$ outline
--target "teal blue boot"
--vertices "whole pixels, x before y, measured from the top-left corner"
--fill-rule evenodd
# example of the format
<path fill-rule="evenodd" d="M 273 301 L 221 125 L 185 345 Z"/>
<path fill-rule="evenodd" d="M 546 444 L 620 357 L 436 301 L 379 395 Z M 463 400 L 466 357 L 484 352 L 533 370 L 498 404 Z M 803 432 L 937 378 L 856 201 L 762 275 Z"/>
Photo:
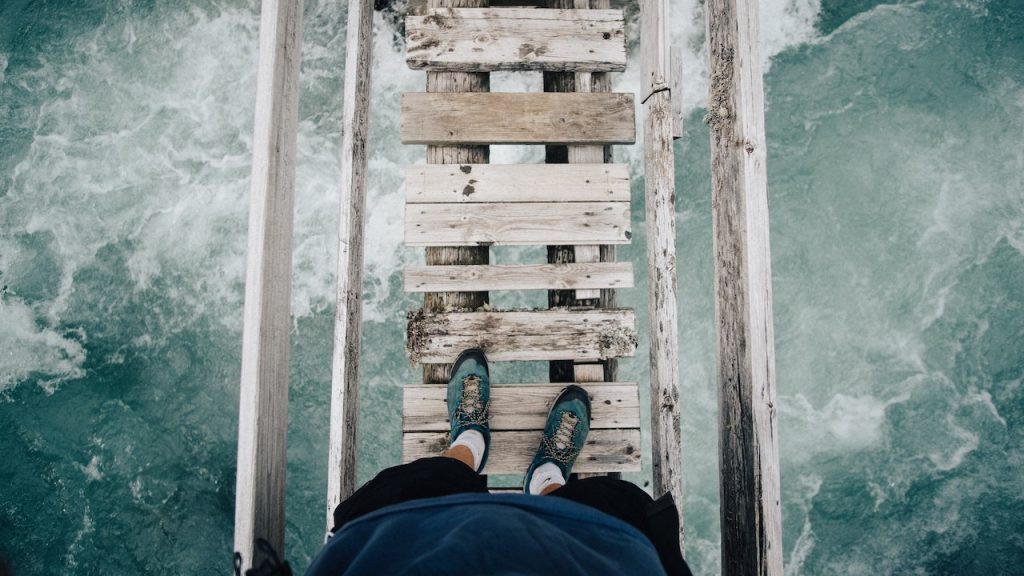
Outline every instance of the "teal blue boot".
<path fill-rule="evenodd" d="M 489 453 L 490 441 L 489 418 L 490 386 L 488 364 L 484 353 L 479 347 L 462 351 L 453 366 L 451 379 L 448 384 L 447 401 L 448 411 L 451 428 L 449 443 L 454 442 L 460 433 L 466 430 L 478 430 L 484 438 L 485 449 L 477 472 L 483 471 Z"/>
<path fill-rule="evenodd" d="M 573 464 L 583 448 L 589 431 L 591 416 L 591 409 L 589 395 L 582 387 L 571 385 L 562 390 L 551 405 L 539 447 L 527 471 L 524 481 L 524 493 L 530 494 L 529 487 L 535 470 L 544 463 L 553 463 L 559 468 L 564 479 L 568 480 Z"/>

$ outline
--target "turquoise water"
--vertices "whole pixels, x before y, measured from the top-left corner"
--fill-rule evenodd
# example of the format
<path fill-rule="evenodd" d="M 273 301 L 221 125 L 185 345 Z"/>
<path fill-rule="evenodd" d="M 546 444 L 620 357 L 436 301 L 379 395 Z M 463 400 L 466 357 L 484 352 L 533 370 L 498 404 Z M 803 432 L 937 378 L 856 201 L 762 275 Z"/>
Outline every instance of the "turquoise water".
<path fill-rule="evenodd" d="M 1024 7 L 1018 0 L 935 0 L 890 4 L 869 0 L 762 0 L 775 301 L 786 574 L 1014 574 L 1024 563 Z M 253 0 L 4 0 L 0 7 L 0 512 L 0 551 L 18 574 L 201 574 L 230 570 L 241 318 L 258 6 Z M 289 443 L 287 556 L 301 571 L 320 545 L 325 485 L 344 16 L 343 3 L 307 0 L 297 198 Z M 687 133 L 679 147 L 681 340 L 688 556 L 697 574 L 715 573 L 719 567 L 710 200 L 707 131 L 700 123 L 706 88 L 701 7 L 695 0 L 674 4 L 676 42 L 686 46 Z M 399 460 L 399 386 L 418 377 L 400 353 L 405 311 L 418 301 L 402 294 L 400 270 L 422 256 L 401 246 L 401 165 L 422 159 L 422 148 L 397 144 L 397 93 L 422 87 L 422 75 L 405 69 L 388 22 L 378 17 L 370 173 L 360 480 Z M 494 90 L 537 89 L 536 78 L 500 74 Z M 645 348 L 622 366 L 623 378 L 646 379 Z M 537 160 L 537 150 L 495 149 L 494 161 Z M 497 372 L 501 379 L 542 378 L 542 365 Z M 645 319 L 645 285 L 621 295 Z M 543 296 L 496 297 L 499 306 L 542 305 Z M 538 258 L 536 250 L 504 250 L 499 259 Z M 623 256 L 643 263 L 642 233 Z M 617 90 L 636 91 L 636 70 L 619 78 Z M 618 151 L 638 169 L 638 149 Z"/>

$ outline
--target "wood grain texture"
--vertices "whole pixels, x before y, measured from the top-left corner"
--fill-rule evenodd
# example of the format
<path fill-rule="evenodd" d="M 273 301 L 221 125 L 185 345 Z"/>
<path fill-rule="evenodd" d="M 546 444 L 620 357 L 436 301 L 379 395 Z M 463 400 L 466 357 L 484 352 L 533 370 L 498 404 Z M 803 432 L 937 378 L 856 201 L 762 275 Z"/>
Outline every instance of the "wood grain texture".
<path fill-rule="evenodd" d="M 669 30 L 670 16 L 669 4 L 667 0 L 640 0 L 640 16 L 641 44 L 640 48 L 641 82 L 640 102 L 645 102 L 655 92 L 671 89 L 671 72 L 670 49 L 671 35 Z"/>
<path fill-rule="evenodd" d="M 302 39 L 302 0 L 264 0 L 261 7 L 258 71 L 257 76 L 243 330 L 235 509 L 234 550 L 241 555 L 242 570 L 261 563 L 266 556 L 254 546 L 256 539 L 264 538 L 278 551 L 284 554 L 285 500 L 291 276 L 296 142 L 298 115 L 300 56 Z"/>
<path fill-rule="evenodd" d="M 591 310 L 553 309 L 529 311 L 427 313 L 420 311 L 410 314 L 406 346 L 407 354 L 411 361 L 422 363 L 451 363 L 463 349 L 481 347 L 492 361 L 580 359 L 594 360 L 633 355 L 636 347 L 635 316 L 631 309 Z"/>
<path fill-rule="evenodd" d="M 466 266 L 409 266 L 404 270 L 405 290 L 411 292 L 478 291 L 548 289 L 574 289 L 578 288 L 595 289 L 627 288 L 633 286 L 633 268 L 630 262 L 616 263 L 612 263 Z"/>
<path fill-rule="evenodd" d="M 575 94 L 523 93 L 485 93 L 461 94 L 405 93 L 402 99 L 401 139 L 404 144 L 542 144 L 551 143 L 594 144 L 629 144 L 635 141 L 633 94 L 609 93 Z"/>
<path fill-rule="evenodd" d="M 627 243 L 631 236 L 629 202 L 574 202 L 570 203 L 500 203 L 474 204 L 471 208 L 456 204 L 407 204 L 405 214 L 405 243 L 410 246 L 540 245 L 556 243 L 601 243 L 614 244 Z"/>
<path fill-rule="evenodd" d="M 756 0 L 708 0 L 706 7 L 710 64 L 709 109 L 706 121 L 710 125 L 717 337 L 716 377 L 719 393 L 719 444 L 722 545 L 722 571 L 725 576 L 777 576 L 783 574 L 779 466 L 776 416 L 771 271 L 762 77 Z"/>
<path fill-rule="evenodd" d="M 672 131 L 673 139 L 677 140 L 683 137 L 683 54 L 682 47 L 674 45 L 671 49 L 671 55 L 670 59 L 671 67 L 671 98 L 672 120 L 673 126 Z"/>
<path fill-rule="evenodd" d="M 491 384 L 490 425 L 492 431 L 519 430 L 540 430 L 544 428 L 551 402 L 563 388 L 564 384 Z M 590 395 L 592 407 L 591 429 L 640 428 L 639 402 L 636 383 L 593 383 L 580 383 Z M 404 389 L 403 430 L 407 432 L 416 431 L 448 431 L 450 427 L 447 408 L 447 384 L 442 384 L 428 385 L 405 385 Z"/>
<path fill-rule="evenodd" d="M 672 132 L 671 91 L 664 84 L 668 79 L 669 49 L 667 31 L 668 7 L 667 0 L 641 0 L 641 35 L 642 75 L 645 84 L 644 121 L 644 158 L 649 320 L 651 379 L 650 403 L 651 415 L 653 492 L 656 497 L 670 491 L 677 505 L 680 549 L 684 548 L 685 525 L 683 515 L 683 473 L 680 416 L 676 248 L 675 165 Z"/>
<path fill-rule="evenodd" d="M 493 9 L 435 9 L 422 16 L 406 17 L 407 64 L 414 69 L 478 72 L 521 70 L 557 70 L 620 71 L 625 69 L 626 53 L 623 14 L 621 10 L 540 10 L 516 8 Z"/>
<path fill-rule="evenodd" d="M 426 92 L 445 93 L 466 92 L 477 93 L 490 91 L 489 73 L 443 72 L 426 72 Z M 425 258 L 427 265 L 484 265 L 489 263 L 489 247 L 454 246 L 450 247 L 426 247 Z M 437 145 L 427 145 L 426 160 L 428 164 L 486 164 L 489 160 L 489 146 Z M 475 309 L 487 303 L 489 298 L 487 292 L 450 292 L 428 293 L 424 294 L 424 310 L 437 311 L 462 308 Z M 424 383 L 446 383 L 450 376 L 450 364 L 432 364 L 423 366 Z M 428 8 L 478 8 L 487 6 L 487 0 L 428 0 Z"/>
<path fill-rule="evenodd" d="M 485 164 L 443 165 L 418 165 L 405 167 L 406 203 L 471 203 L 494 202 L 582 202 L 611 201 L 628 202 L 630 198 L 630 182 L 628 164 L 596 164 L 568 165 L 489 165 Z"/>
<path fill-rule="evenodd" d="M 602 430 L 592 430 L 589 434 L 585 445 L 573 468 L 577 472 L 636 472 L 641 470 L 640 429 L 608 429 Z M 482 474 L 522 474 L 528 467 L 540 443 L 541 431 L 508 431 L 492 433 L 490 456 Z M 448 432 L 410 432 L 403 434 L 403 462 L 410 462 L 420 458 L 438 456 L 448 445 Z"/>
<path fill-rule="evenodd" d="M 328 529 L 334 526 L 333 513 L 335 507 L 355 490 L 357 461 L 356 445 L 359 404 L 362 297 L 367 157 L 373 41 L 373 0 L 350 0 L 348 7 L 345 74 L 343 94 L 341 176 L 337 263 L 336 306 L 332 363 L 331 412 L 328 458 L 328 485 L 326 507 L 326 520 Z"/>

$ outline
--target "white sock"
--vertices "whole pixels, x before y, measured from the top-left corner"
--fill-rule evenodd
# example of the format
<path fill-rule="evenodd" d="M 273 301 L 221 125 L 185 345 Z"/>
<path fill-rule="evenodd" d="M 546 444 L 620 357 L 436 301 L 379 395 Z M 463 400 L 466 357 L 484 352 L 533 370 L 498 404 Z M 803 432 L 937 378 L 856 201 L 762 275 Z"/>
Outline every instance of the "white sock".
<path fill-rule="evenodd" d="M 459 434 L 455 441 L 451 443 L 450 447 L 459 446 L 463 446 L 469 449 L 473 455 L 474 470 L 479 470 L 486 446 L 483 434 L 477 430 L 471 429 L 463 431 Z"/>
<path fill-rule="evenodd" d="M 566 481 L 560 469 L 553 463 L 547 462 L 536 468 L 533 473 L 529 487 L 530 494 L 539 495 L 548 487 L 554 484 L 564 485 Z"/>

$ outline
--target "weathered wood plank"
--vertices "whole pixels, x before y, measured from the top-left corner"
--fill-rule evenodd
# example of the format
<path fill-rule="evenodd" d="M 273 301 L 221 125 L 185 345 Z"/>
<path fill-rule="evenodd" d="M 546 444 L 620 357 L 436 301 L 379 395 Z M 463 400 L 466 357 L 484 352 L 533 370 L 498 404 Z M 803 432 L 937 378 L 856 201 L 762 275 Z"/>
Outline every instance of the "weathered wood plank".
<path fill-rule="evenodd" d="M 406 144 L 632 144 L 635 140 L 633 94 L 616 93 L 463 93 L 459 94 L 405 93 L 402 99 L 401 140 Z"/>
<path fill-rule="evenodd" d="M 345 75 L 343 97 L 340 208 L 338 238 L 336 306 L 332 368 L 330 432 L 328 460 L 328 486 L 326 504 L 326 521 L 329 530 L 334 525 L 333 512 L 335 507 L 356 489 L 356 437 L 359 407 L 359 361 L 361 345 L 362 307 L 363 233 L 365 224 L 366 179 L 373 38 L 373 0 L 350 0 L 348 8 Z"/>
<path fill-rule="evenodd" d="M 615 244 L 628 243 L 631 236 L 629 202 L 574 202 L 570 203 L 498 203 L 476 204 L 469 207 L 456 204 L 407 204 L 405 214 L 405 243 L 410 246 L 537 245 L 560 243 Z"/>
<path fill-rule="evenodd" d="M 544 427 L 551 402 L 566 384 L 491 384 L 490 425 L 492 431 L 517 430 L 539 430 Z M 592 410 L 591 429 L 636 428 L 640 426 L 639 402 L 636 383 L 615 383 L 594 382 L 579 384 L 587 390 L 591 398 Z M 434 384 L 430 385 L 406 385 L 403 389 L 404 396 L 403 431 L 447 431 L 450 427 L 447 410 L 447 384 Z"/>
<path fill-rule="evenodd" d="M 651 397 L 652 469 L 653 490 L 656 497 L 670 491 L 677 505 L 680 548 L 684 546 L 682 451 L 680 419 L 676 254 L 675 168 L 673 147 L 669 61 L 668 26 L 669 9 L 667 0 L 641 0 L 641 34 L 642 76 L 644 87 L 644 158 L 648 283 Z"/>
<path fill-rule="evenodd" d="M 492 9 L 433 9 L 423 16 L 406 17 L 407 65 L 414 69 L 478 72 L 517 70 L 549 70 L 620 71 L 626 68 L 626 53 L 623 14 L 621 10 L 540 10 L 517 8 Z"/>
<path fill-rule="evenodd" d="M 477 164 L 451 165 L 415 165 L 405 167 L 406 203 L 550 202 L 586 202 L 607 201 L 630 202 L 630 182 L 628 164 L 598 164 L 569 165 L 499 165 Z"/>
<path fill-rule="evenodd" d="M 633 355 L 636 347 L 635 318 L 633 311 L 628 309 L 588 310 L 551 309 L 530 311 L 427 313 L 420 311 L 410 313 L 406 346 L 407 354 L 411 361 L 430 364 L 452 362 L 461 351 L 473 347 L 482 347 L 492 361 L 582 359 L 594 360 Z"/>
<path fill-rule="evenodd" d="M 639 429 L 592 430 L 588 435 L 587 441 L 573 468 L 574 472 L 635 472 L 641 470 L 641 449 Z M 505 431 L 492 433 L 490 455 L 483 474 L 523 474 L 533 457 L 540 441 L 540 430 L 534 431 Z M 447 432 L 410 432 L 403 435 L 403 462 L 410 462 L 419 458 L 437 456 L 447 447 Z"/>
<path fill-rule="evenodd" d="M 547 289 L 604 289 L 633 287 L 633 268 L 631 262 L 613 263 L 467 266 L 410 266 L 405 269 L 405 291 L 412 292 L 477 291 Z"/>
<path fill-rule="evenodd" d="M 242 570 L 261 564 L 266 556 L 255 544 L 256 539 L 264 539 L 283 555 L 284 549 L 286 452 L 289 348 L 296 141 L 298 116 L 300 58 L 302 39 L 302 0 L 263 0 L 261 13 L 252 162 L 241 369 L 234 536 L 234 550 L 240 554 Z"/>
<path fill-rule="evenodd" d="M 783 574 L 779 467 L 777 437 L 770 244 L 763 93 L 757 0 L 708 0 L 706 6 L 710 72 L 708 123 L 710 127 L 715 270 L 717 354 L 716 369 L 719 405 L 720 508 L 722 532 L 722 573 L 727 576 L 752 575 L 775 576 Z"/>

